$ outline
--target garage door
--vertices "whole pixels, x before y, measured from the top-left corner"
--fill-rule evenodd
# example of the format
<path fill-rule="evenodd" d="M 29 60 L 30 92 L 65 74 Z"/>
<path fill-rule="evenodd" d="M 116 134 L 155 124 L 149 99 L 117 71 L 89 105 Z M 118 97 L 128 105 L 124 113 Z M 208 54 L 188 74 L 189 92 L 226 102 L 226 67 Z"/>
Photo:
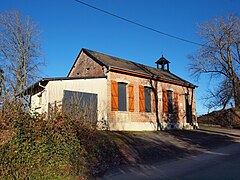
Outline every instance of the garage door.
<path fill-rule="evenodd" d="M 88 120 L 96 123 L 97 119 L 97 94 L 82 92 L 74 91 L 64 90 L 64 94 L 62 106 L 63 112 L 70 115 L 74 116 L 78 116 L 79 118 L 83 118 L 84 120 Z"/>

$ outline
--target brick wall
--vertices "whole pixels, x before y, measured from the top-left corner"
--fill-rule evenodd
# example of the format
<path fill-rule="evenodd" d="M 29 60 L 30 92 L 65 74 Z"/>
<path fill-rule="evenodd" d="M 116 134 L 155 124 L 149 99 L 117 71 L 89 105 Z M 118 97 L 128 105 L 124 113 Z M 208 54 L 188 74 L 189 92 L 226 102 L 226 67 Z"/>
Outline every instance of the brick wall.
<path fill-rule="evenodd" d="M 150 80 L 134 76 L 127 75 L 114 72 L 110 72 L 108 75 L 108 95 L 107 99 L 108 109 L 108 120 L 110 124 L 110 128 L 114 129 L 121 130 L 121 128 L 128 127 L 126 130 L 137 129 L 130 126 L 136 126 L 143 123 L 143 128 L 145 127 L 150 130 L 155 130 L 157 125 L 156 120 L 156 112 L 153 112 L 153 101 L 152 104 L 152 112 L 139 112 L 139 86 L 151 87 Z M 189 97 L 192 104 L 193 109 L 192 110 L 193 114 L 196 114 L 195 103 L 195 97 L 192 90 L 187 90 L 187 88 L 181 86 L 168 83 L 157 82 L 158 107 L 158 116 L 162 124 L 163 123 L 174 123 L 178 122 L 182 124 L 186 123 L 186 112 L 185 95 L 188 91 L 190 93 Z M 123 82 L 128 84 L 132 84 L 134 88 L 134 111 L 130 112 L 128 109 L 128 97 L 127 100 L 127 111 L 112 111 L 111 106 L 111 86 L 112 80 L 119 82 Z M 176 92 L 177 100 L 177 113 L 173 115 L 165 114 L 163 111 L 163 90 L 171 90 L 175 94 Z M 154 96 L 152 91 L 152 101 Z"/>
<path fill-rule="evenodd" d="M 93 60 L 89 57 L 83 52 L 82 51 L 76 62 L 74 65 L 74 66 L 69 75 L 69 77 L 73 77 L 88 76 L 104 76 L 103 70 L 101 65 L 100 65 Z"/>

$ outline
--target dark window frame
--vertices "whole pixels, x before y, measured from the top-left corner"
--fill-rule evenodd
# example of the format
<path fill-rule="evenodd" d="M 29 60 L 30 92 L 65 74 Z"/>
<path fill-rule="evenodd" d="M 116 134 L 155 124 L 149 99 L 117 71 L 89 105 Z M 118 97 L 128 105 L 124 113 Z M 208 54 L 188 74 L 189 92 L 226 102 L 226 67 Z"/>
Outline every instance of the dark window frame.
<path fill-rule="evenodd" d="M 150 87 L 145 86 L 144 89 L 144 98 L 145 108 L 145 112 L 149 113 L 152 112 L 152 100 L 151 96 L 152 88 Z"/>
<path fill-rule="evenodd" d="M 118 111 L 127 111 L 127 83 L 123 82 L 118 82 Z"/>
<path fill-rule="evenodd" d="M 167 94 L 168 108 L 168 114 L 174 114 L 173 103 L 173 91 L 169 90 L 167 90 Z"/>

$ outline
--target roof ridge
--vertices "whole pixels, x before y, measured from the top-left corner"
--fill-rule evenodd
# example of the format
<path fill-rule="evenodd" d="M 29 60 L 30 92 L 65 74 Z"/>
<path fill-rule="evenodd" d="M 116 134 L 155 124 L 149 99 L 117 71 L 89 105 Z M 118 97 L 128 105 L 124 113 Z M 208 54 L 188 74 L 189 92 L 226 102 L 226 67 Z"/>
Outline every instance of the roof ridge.
<path fill-rule="evenodd" d="M 169 80 L 173 82 L 179 82 L 189 85 L 196 86 L 191 83 L 170 72 L 171 71 L 166 71 L 162 69 L 148 65 L 147 65 L 133 61 L 121 58 L 111 55 L 106 54 L 104 53 L 89 49 L 85 48 L 82 48 L 81 52 L 82 51 L 92 59 L 99 64 L 108 68 L 117 68 L 133 72 L 136 72 L 142 74 L 146 74 L 152 76 L 159 77 L 163 79 Z"/>
<path fill-rule="evenodd" d="M 119 59 L 123 61 L 130 62 L 134 64 L 141 65 L 142 67 L 142 65 L 146 67 L 157 69 L 161 71 L 164 71 L 161 69 L 159 69 L 149 65 L 144 65 L 146 64 L 136 62 L 131 60 L 129 60 L 122 58 L 117 57 L 113 55 L 110 55 L 97 51 L 84 48 L 81 48 L 88 51 L 90 51 L 104 55 L 118 59 Z"/>
<path fill-rule="evenodd" d="M 110 55 L 97 51 L 84 48 L 81 48 L 87 50 L 87 51 L 91 51 L 97 53 L 107 56 L 122 60 L 122 61 L 131 62 L 133 64 L 135 64 L 147 67 L 157 69 L 161 71 L 163 70 L 161 69 L 159 69 L 149 65 L 147 65 L 140 63 L 130 60 L 129 60 L 122 58 L 117 57 L 113 55 Z M 98 60 L 100 60 L 99 58 Z"/>
<path fill-rule="evenodd" d="M 90 51 L 100 54 L 111 57 L 125 61 L 130 62 L 134 62 L 123 58 L 122 58 L 112 55 L 111 55 L 97 51 L 84 48 L 81 48 L 87 51 Z M 143 64 L 142 63 L 142 65 L 143 65 Z"/>

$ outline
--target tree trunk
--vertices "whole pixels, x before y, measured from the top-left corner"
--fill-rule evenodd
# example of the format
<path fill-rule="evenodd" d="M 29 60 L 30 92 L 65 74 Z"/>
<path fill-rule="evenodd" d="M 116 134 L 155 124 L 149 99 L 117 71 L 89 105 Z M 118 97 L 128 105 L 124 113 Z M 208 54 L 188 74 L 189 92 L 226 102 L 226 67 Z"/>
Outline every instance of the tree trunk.
<path fill-rule="evenodd" d="M 150 84 L 151 84 L 154 95 L 155 101 L 155 109 L 156 113 L 155 111 L 156 116 L 157 130 L 162 130 L 162 128 L 159 117 L 158 106 L 158 82 L 159 81 L 155 80 L 153 85 L 153 80 L 150 80 Z"/>
<path fill-rule="evenodd" d="M 235 78 L 237 79 L 233 81 L 233 86 L 234 94 L 234 98 L 235 108 L 236 108 L 240 109 L 240 83 L 239 78 Z"/>

